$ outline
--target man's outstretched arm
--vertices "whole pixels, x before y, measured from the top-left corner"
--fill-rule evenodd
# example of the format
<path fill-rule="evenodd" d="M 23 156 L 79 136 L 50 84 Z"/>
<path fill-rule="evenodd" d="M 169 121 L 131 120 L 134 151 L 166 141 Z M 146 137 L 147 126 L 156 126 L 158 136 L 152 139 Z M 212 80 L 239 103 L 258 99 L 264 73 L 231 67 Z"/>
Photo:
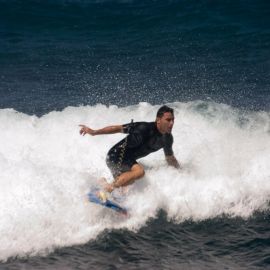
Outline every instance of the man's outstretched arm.
<path fill-rule="evenodd" d="M 178 169 L 182 168 L 181 167 L 180 164 L 177 160 L 174 155 L 170 155 L 172 156 L 165 156 L 166 158 L 166 160 L 169 166 L 172 166 Z"/>
<path fill-rule="evenodd" d="M 84 136 L 86 134 L 88 134 L 92 136 L 106 134 L 122 133 L 123 131 L 123 126 L 121 125 L 108 126 L 101 129 L 94 130 L 84 125 L 78 125 L 81 127 L 80 132 L 80 134 Z"/>

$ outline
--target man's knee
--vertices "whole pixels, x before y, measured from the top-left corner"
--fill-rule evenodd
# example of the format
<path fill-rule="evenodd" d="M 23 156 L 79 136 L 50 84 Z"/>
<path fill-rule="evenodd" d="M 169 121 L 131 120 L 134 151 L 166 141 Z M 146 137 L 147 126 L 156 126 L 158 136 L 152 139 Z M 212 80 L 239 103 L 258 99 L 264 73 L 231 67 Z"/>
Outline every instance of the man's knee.
<path fill-rule="evenodd" d="M 141 168 L 141 176 L 142 178 L 145 174 L 145 172 L 144 168 Z"/>

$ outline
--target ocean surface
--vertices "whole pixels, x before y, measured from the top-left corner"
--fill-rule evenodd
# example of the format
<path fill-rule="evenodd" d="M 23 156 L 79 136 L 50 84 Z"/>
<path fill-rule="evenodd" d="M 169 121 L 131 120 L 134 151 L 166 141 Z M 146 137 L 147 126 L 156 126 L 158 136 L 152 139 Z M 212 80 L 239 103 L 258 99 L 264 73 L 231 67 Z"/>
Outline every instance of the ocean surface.
<path fill-rule="evenodd" d="M 0 269 L 211 269 L 270 269 L 270 5 L 270 1 L 204 0 L 175 1 L 37 0 L 0 0 L 0 263 Z M 112 178 L 105 162 L 107 152 L 111 146 L 123 138 L 123 134 L 89 137 L 79 135 L 79 124 L 86 124 L 93 128 L 136 121 L 154 121 L 157 109 L 165 103 L 175 109 L 174 141 L 173 152 L 182 165 L 181 171 L 166 166 L 163 152 L 159 151 L 139 160 L 145 167 L 146 175 L 129 188 L 120 203 L 128 208 L 129 216 L 125 217 L 87 201 L 87 193 L 100 177 Z"/>

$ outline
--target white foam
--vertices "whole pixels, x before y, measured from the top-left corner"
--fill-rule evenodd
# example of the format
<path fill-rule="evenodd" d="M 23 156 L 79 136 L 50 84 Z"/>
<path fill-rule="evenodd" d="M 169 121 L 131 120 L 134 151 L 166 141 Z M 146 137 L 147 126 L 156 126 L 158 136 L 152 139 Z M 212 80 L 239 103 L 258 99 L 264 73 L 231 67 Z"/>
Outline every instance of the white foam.
<path fill-rule="evenodd" d="M 164 209 L 170 218 L 176 222 L 191 219 L 196 221 L 216 217 L 223 214 L 234 216 L 249 217 L 257 210 L 267 210 L 270 193 L 270 125 L 270 114 L 266 112 L 251 112 L 245 115 L 229 106 L 211 103 L 191 102 L 170 104 L 175 109 L 174 144 L 175 155 L 184 167 L 181 171 L 166 167 L 162 150 L 140 160 L 146 168 L 146 176 L 132 186 L 125 203 L 132 215 L 128 218 L 121 218 L 109 211 L 87 202 L 85 195 L 91 185 L 95 185 L 96 179 L 102 176 L 110 177 L 109 171 L 105 164 L 105 157 L 109 148 L 124 136 L 119 134 L 90 137 L 79 135 L 79 124 L 86 124 L 94 128 L 100 128 L 107 125 L 127 123 L 132 119 L 136 121 L 152 121 L 159 106 L 142 103 L 136 106 L 121 108 L 114 106 L 107 107 L 102 105 L 79 107 L 69 107 L 60 112 L 52 112 L 39 118 L 35 116 L 30 116 L 8 109 L 0 110 L 0 186 L 0 236 L 1 240 L 0 260 L 5 260 L 11 256 L 21 256 L 46 252 L 58 247 L 82 244 L 94 238 L 105 229 L 120 228 L 136 230 L 143 226 L 150 217 L 154 217 L 159 209 Z"/>

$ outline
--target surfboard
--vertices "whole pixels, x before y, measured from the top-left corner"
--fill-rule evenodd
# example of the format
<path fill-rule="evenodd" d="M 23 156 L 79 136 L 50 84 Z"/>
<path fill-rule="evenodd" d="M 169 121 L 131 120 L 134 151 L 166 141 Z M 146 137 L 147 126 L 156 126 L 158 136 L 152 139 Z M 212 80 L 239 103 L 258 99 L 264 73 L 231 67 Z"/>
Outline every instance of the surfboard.
<path fill-rule="evenodd" d="M 128 215 L 127 209 L 121 206 L 115 202 L 111 200 L 108 199 L 103 191 L 97 189 L 91 191 L 87 194 L 88 196 L 88 200 L 93 203 L 98 204 L 102 206 L 110 209 L 116 211 L 116 212 L 126 216 Z"/>

